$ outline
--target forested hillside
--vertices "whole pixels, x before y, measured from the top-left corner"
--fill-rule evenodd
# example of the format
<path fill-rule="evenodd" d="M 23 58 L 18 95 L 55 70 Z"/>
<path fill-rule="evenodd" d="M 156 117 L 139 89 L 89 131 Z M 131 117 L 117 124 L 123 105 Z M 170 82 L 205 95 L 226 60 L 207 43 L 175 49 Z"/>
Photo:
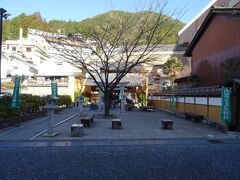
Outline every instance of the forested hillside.
<path fill-rule="evenodd" d="M 99 26 L 105 23 L 106 20 L 110 20 L 113 24 L 117 22 L 117 18 L 121 17 L 122 18 L 129 19 L 133 18 L 137 14 L 127 12 L 119 11 L 111 11 L 106 13 L 90 18 L 77 22 L 77 21 L 52 20 L 48 22 L 42 18 L 41 14 L 38 12 L 31 15 L 27 15 L 23 13 L 15 17 L 10 20 L 5 20 L 3 30 L 3 40 L 12 39 L 18 39 L 19 33 L 19 28 L 21 27 L 23 28 L 24 36 L 26 36 L 28 28 L 32 28 L 41 30 L 46 31 L 57 32 L 61 31 L 63 33 L 80 33 L 86 36 L 91 36 L 89 33 L 89 29 Z M 168 44 L 176 43 L 177 39 L 177 32 L 182 28 L 184 24 L 178 20 L 172 31 L 163 43 Z M 158 33 L 162 33 L 164 34 L 166 30 L 168 25 L 173 24 L 174 20 L 165 16 L 168 19 L 159 30 Z M 147 12 L 140 12 L 137 16 L 144 16 Z M 152 18 L 158 15 L 156 13 L 152 13 Z M 114 25 L 112 30 L 114 31 Z M 144 43 L 144 40 L 141 41 Z"/>

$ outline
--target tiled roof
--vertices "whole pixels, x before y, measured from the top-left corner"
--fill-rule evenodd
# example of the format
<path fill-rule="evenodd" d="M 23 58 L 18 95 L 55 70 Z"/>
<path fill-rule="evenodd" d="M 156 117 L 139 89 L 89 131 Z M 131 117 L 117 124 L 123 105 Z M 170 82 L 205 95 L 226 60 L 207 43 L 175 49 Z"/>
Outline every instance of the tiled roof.
<path fill-rule="evenodd" d="M 153 52 L 160 52 L 175 51 L 184 51 L 188 48 L 187 47 L 181 44 L 174 44 L 166 45 L 160 44 L 156 46 L 152 51 Z M 143 45 L 141 46 L 139 46 L 135 48 L 134 52 L 140 52 L 142 51 L 147 47 Z M 150 46 L 149 49 L 151 48 Z"/>
<path fill-rule="evenodd" d="M 141 76 L 141 75 L 134 73 L 130 73 L 128 74 L 124 77 L 123 78 L 120 82 L 128 82 L 127 86 L 140 86 L 144 77 Z M 85 84 L 87 86 L 96 86 L 96 85 L 93 79 L 90 78 L 89 80 L 88 78 Z M 114 79 L 115 75 L 114 73 L 110 73 L 109 76 L 109 82 L 110 82 Z M 100 81 L 100 78 L 98 77 L 96 77 L 97 81 L 101 82 Z"/>

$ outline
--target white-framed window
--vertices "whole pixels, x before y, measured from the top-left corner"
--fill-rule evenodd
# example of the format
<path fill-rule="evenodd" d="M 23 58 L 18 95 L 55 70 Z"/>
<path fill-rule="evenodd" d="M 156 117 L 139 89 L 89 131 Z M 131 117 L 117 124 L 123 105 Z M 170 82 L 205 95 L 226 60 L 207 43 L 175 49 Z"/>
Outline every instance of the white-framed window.
<path fill-rule="evenodd" d="M 28 47 L 26 48 L 26 52 L 31 52 L 32 50 L 32 48 Z"/>

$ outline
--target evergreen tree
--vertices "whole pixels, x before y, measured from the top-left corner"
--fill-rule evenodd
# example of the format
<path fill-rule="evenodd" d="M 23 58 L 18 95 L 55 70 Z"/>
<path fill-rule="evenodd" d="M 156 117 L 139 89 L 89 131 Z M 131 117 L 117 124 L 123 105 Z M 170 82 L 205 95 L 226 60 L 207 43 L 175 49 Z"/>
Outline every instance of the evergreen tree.
<path fill-rule="evenodd" d="M 183 63 L 178 58 L 173 56 L 169 59 L 168 60 L 164 65 L 163 68 L 163 73 L 167 75 L 171 83 L 171 87 L 172 85 L 173 87 L 174 81 L 183 68 Z"/>

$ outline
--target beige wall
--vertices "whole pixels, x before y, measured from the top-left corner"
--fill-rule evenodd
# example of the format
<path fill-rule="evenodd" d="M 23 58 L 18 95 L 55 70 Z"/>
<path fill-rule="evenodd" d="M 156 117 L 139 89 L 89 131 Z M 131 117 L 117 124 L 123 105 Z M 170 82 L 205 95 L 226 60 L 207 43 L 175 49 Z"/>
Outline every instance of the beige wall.
<path fill-rule="evenodd" d="M 210 121 L 221 124 L 220 123 L 221 103 L 221 99 L 219 96 L 218 98 L 214 97 L 215 98 L 207 97 L 181 97 L 182 100 L 179 99 L 181 98 L 177 98 L 176 106 L 175 107 L 174 112 L 180 113 L 187 112 L 195 113 L 203 116 Z M 172 111 L 172 107 L 170 99 L 162 96 L 160 97 L 154 97 L 150 100 L 153 105 L 157 108 L 169 111 Z M 185 104 L 183 101 L 184 98 Z"/>

